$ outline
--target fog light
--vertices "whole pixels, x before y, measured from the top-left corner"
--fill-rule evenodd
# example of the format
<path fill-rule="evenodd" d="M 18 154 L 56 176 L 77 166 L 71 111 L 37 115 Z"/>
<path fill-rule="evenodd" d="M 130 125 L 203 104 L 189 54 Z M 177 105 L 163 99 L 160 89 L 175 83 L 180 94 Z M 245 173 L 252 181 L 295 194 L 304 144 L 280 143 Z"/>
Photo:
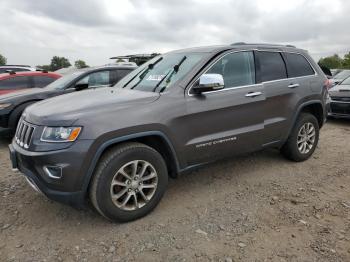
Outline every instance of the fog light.
<path fill-rule="evenodd" d="M 62 167 L 58 166 L 44 166 L 43 169 L 44 171 L 50 178 L 55 179 L 61 179 L 62 177 Z"/>

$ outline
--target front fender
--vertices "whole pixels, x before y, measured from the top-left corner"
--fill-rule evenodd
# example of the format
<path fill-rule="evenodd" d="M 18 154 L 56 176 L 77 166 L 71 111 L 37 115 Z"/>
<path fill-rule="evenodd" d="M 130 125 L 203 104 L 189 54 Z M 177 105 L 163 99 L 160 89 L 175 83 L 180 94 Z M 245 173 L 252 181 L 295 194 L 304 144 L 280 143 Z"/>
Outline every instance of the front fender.
<path fill-rule="evenodd" d="M 123 136 L 110 139 L 103 142 L 97 146 L 97 149 L 93 149 L 94 152 L 92 157 L 87 161 L 90 163 L 86 172 L 84 176 L 83 188 L 82 188 L 85 193 L 87 192 L 93 173 L 97 165 L 99 160 L 106 149 L 112 145 L 118 144 L 118 143 L 130 141 L 134 139 L 143 138 L 150 136 L 157 136 L 163 139 L 166 143 L 169 148 L 173 158 L 175 160 L 176 172 L 180 170 L 179 164 L 176 152 L 174 147 L 170 140 L 163 132 L 159 131 L 145 131 L 147 132 L 142 132 Z"/>

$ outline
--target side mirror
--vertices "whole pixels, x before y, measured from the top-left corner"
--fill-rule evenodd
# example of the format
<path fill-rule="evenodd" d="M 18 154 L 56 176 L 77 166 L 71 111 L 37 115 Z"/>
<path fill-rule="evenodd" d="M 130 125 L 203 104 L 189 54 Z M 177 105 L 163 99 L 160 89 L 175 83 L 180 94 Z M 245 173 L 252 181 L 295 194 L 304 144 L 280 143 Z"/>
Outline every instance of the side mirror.
<path fill-rule="evenodd" d="M 196 94 L 200 94 L 204 92 L 215 91 L 219 90 L 224 88 L 224 80 L 222 75 L 220 74 L 204 74 L 199 78 L 199 82 L 192 87 L 193 92 Z"/>
<path fill-rule="evenodd" d="M 89 87 L 88 83 L 78 83 L 73 87 L 78 91 L 80 91 L 88 88 Z"/>

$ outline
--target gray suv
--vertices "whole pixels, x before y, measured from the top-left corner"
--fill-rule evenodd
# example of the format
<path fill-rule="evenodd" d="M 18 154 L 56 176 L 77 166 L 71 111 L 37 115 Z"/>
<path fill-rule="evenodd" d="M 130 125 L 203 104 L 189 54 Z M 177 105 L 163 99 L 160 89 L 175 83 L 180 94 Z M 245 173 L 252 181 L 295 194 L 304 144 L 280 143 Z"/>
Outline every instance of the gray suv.
<path fill-rule="evenodd" d="M 319 132 L 326 118 L 327 79 L 319 67 L 304 50 L 289 46 L 249 44 L 240 43 L 231 45 L 185 49 L 171 52 L 158 56 L 136 69 L 111 88 L 102 88 L 73 93 L 46 100 L 28 107 L 22 116 L 12 143 L 9 147 L 13 167 L 23 173 L 31 185 L 51 199 L 79 207 L 89 201 L 101 215 L 111 220 L 123 222 L 140 218 L 155 208 L 165 192 L 169 177 L 175 177 L 199 166 L 223 158 L 273 147 L 281 150 L 282 154 L 293 161 L 303 161 L 311 156 L 318 144 Z"/>

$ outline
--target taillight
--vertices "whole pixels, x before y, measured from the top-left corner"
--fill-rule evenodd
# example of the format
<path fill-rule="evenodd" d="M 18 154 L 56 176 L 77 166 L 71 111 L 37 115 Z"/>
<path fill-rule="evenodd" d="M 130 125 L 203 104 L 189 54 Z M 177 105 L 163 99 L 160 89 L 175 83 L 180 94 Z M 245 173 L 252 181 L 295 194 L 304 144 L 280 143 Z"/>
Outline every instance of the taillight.
<path fill-rule="evenodd" d="M 333 85 L 331 80 L 327 78 L 324 82 L 324 86 L 328 91 Z"/>

